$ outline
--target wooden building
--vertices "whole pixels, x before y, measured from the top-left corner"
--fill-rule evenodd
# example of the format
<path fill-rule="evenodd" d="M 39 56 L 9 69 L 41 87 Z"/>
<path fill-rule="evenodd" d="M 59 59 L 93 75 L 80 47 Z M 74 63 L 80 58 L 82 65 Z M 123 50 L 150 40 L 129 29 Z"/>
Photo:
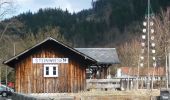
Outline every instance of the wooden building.
<path fill-rule="evenodd" d="M 84 54 L 79 51 L 53 39 L 54 38 L 48 38 L 43 41 L 30 48 L 6 61 L 3 63 L 15 69 L 15 78 L 16 76 L 15 84 L 15 88 L 16 92 L 25 93 L 53 93 L 72 92 L 76 92 L 84 90 L 86 85 L 86 68 L 92 65 L 96 64 L 96 60 Z"/>

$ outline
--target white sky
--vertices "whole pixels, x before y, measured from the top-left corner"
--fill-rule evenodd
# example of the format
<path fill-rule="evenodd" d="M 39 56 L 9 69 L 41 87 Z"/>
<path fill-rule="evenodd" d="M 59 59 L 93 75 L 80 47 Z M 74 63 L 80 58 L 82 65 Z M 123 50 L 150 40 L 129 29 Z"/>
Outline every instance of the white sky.
<path fill-rule="evenodd" d="M 72 13 L 73 12 L 78 12 L 84 9 L 88 9 L 91 8 L 91 1 L 93 0 L 12 0 L 14 3 L 15 7 L 15 11 L 5 16 L 5 18 L 9 18 L 13 16 L 15 16 L 21 13 L 30 11 L 32 12 L 36 12 L 41 8 L 60 8 L 64 10 L 66 10 L 66 7 L 68 11 Z"/>

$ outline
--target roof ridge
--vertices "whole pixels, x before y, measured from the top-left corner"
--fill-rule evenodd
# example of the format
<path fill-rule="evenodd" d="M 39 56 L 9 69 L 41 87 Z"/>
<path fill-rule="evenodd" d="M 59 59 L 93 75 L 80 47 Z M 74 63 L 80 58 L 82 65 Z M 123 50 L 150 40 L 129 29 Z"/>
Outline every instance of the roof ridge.
<path fill-rule="evenodd" d="M 77 49 L 117 49 L 115 48 L 74 48 Z"/>
<path fill-rule="evenodd" d="M 86 59 L 86 57 L 90 59 L 91 60 L 95 61 L 95 60 L 87 55 L 85 55 L 85 54 L 80 52 L 74 48 L 68 45 L 67 45 L 64 43 L 60 41 L 58 41 L 55 39 L 51 37 L 47 37 L 47 38 L 38 43 L 33 45 L 34 46 L 29 47 L 23 51 L 18 54 L 3 62 L 5 64 L 19 57 L 33 49 L 42 44 L 46 42 L 46 41 L 50 41 L 51 40 L 65 47 L 66 48 L 67 48 L 76 53 L 80 55 L 85 57 Z"/>

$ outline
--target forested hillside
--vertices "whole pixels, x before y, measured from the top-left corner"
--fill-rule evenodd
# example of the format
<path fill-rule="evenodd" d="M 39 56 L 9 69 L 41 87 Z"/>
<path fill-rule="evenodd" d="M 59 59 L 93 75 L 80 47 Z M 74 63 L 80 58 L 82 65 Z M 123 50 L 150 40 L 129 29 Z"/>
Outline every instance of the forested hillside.
<path fill-rule="evenodd" d="M 92 9 L 86 9 L 77 13 L 70 13 L 67 9 L 64 11 L 59 8 L 51 9 L 53 8 L 40 9 L 37 13 L 27 12 L 6 20 L 2 21 L 0 25 L 0 30 L 2 39 L 0 39 L 1 51 L 2 51 L 0 55 L 3 60 L 13 56 L 14 52 L 18 53 L 49 36 L 56 38 L 60 41 L 62 41 L 71 46 L 76 47 L 113 47 L 117 48 L 119 53 L 119 57 L 122 63 L 121 67 L 122 66 L 129 66 L 130 61 L 125 61 L 125 59 L 130 59 L 129 56 L 134 56 L 131 60 L 136 67 L 137 61 L 136 62 L 132 59 L 137 59 L 136 54 L 138 58 L 139 43 L 139 38 L 142 32 L 142 22 L 147 12 L 147 0 L 98 0 L 92 3 Z M 168 7 L 170 4 L 170 0 L 151 0 L 152 12 L 156 15 L 154 16 L 159 16 L 162 12 L 166 12 Z M 163 58 L 161 63 L 164 63 Z"/>
<path fill-rule="evenodd" d="M 46 8 L 48 9 L 41 9 L 36 13 L 29 12 L 22 14 L 19 15 L 15 17 L 13 17 L 22 23 L 23 23 L 24 27 L 22 27 L 21 31 L 15 33 L 15 34 L 20 35 L 25 35 L 29 33 L 29 32 L 32 33 L 36 34 L 40 31 L 45 31 L 44 28 L 47 27 L 58 27 L 59 31 L 67 40 L 71 41 L 73 45 L 78 46 L 88 47 L 93 46 L 104 46 L 111 43 L 111 42 L 122 41 L 120 37 L 124 37 L 124 36 L 127 38 L 131 37 L 126 35 L 130 33 L 135 34 L 136 33 L 132 31 L 137 29 L 135 28 L 139 28 L 139 22 L 144 19 L 147 9 L 147 0 L 98 0 L 95 2 L 93 2 L 93 8 L 91 9 L 84 10 L 80 12 L 71 14 L 67 10 L 67 9 L 64 11 L 58 8 L 54 9 Z M 152 7 L 152 11 L 156 14 L 161 11 L 159 10 L 161 9 L 166 9 L 169 4 L 170 6 L 170 1 L 168 0 L 151 0 Z M 131 31 L 133 32 L 128 32 Z"/>

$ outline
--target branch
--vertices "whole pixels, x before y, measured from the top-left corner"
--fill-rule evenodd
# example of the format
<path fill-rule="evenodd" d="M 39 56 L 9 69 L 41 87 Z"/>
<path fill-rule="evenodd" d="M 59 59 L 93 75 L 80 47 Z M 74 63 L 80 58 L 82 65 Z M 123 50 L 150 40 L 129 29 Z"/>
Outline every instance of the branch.
<path fill-rule="evenodd" d="M 9 25 L 10 24 L 12 23 L 8 23 L 5 28 L 1 35 L 0 40 L 1 41 L 3 37 L 3 36 L 7 29 Z"/>

